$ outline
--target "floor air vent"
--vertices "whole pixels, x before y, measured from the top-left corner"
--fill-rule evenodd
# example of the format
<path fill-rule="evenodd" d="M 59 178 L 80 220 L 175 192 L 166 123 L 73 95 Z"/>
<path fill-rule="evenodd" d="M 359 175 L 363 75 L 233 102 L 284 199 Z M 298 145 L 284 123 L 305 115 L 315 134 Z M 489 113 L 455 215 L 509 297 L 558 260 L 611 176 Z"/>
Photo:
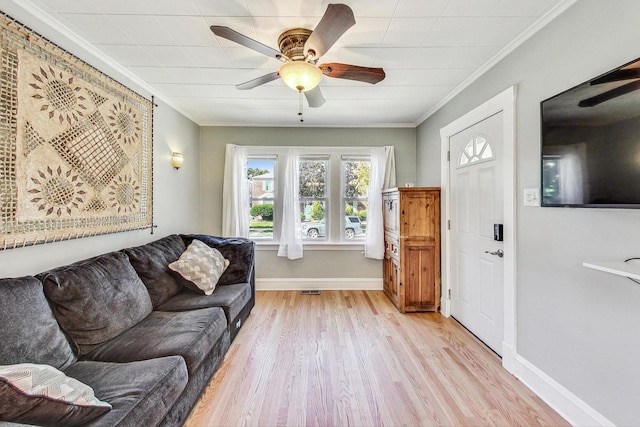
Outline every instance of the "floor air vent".
<path fill-rule="evenodd" d="M 302 290 L 301 293 L 303 295 L 320 295 L 320 290 Z"/>

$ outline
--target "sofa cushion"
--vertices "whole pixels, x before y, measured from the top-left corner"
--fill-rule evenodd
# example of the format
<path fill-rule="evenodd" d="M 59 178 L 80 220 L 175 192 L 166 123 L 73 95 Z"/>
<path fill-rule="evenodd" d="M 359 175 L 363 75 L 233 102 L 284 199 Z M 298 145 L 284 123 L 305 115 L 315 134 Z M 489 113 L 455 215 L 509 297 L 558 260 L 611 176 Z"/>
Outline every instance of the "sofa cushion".
<path fill-rule="evenodd" d="M 219 251 L 198 240 L 194 240 L 176 262 L 169 264 L 169 268 L 180 276 L 179 282 L 199 294 L 204 295 L 211 295 L 214 291 L 220 277 L 229 265 L 229 261 L 223 257 Z"/>
<path fill-rule="evenodd" d="M 108 427 L 117 426 L 149 426 L 158 425 L 179 398 L 188 381 L 187 369 L 183 358 L 177 356 L 127 363 L 113 363 L 81 361 L 70 366 L 65 373 L 91 386 L 101 399 L 111 404 L 113 409 L 109 412 L 95 419 L 86 425 L 91 427 L 100 426 Z"/>
<path fill-rule="evenodd" d="M 0 366 L 0 420 L 25 423 L 73 426 L 84 425 L 89 421 L 111 410 L 111 405 L 96 398 L 92 388 L 78 380 L 67 376 L 62 372 L 49 365 L 25 363 L 21 364 Z"/>
<path fill-rule="evenodd" d="M 160 306 L 159 309 L 165 311 L 183 311 L 211 307 L 223 307 L 228 324 L 234 320 L 251 298 L 251 288 L 249 283 L 240 283 L 240 284 L 221 286 L 217 287 L 212 295 L 206 296 L 198 295 L 188 291 L 184 291 L 176 295 Z"/>
<path fill-rule="evenodd" d="M 144 320 L 120 335 L 86 355 L 85 360 L 113 362 L 128 362 L 172 355 L 181 355 L 185 360 L 190 374 L 194 373 L 204 358 L 226 330 L 226 320 L 223 310 L 218 307 L 180 312 L 172 312 L 154 311 Z"/>
<path fill-rule="evenodd" d="M 63 369 L 75 361 L 75 356 L 69 343 L 59 326 L 44 295 L 42 285 L 35 277 L 29 276 L 15 279 L 0 279 L 0 326 L 0 365 L 11 365 L 21 363 L 47 364 L 59 369 Z"/>
<path fill-rule="evenodd" d="M 103 343 L 122 333 L 146 317 L 152 310 L 150 298 L 146 288 L 129 262 L 126 254 L 122 252 L 113 252 L 52 270 L 38 276 L 43 281 L 44 291 L 48 299 L 52 302 L 54 314 L 63 330 L 69 335 L 75 344 L 79 355 L 84 355 Z"/>
<path fill-rule="evenodd" d="M 177 281 L 170 272 L 168 265 L 177 260 L 186 248 L 184 241 L 177 235 L 171 235 L 141 246 L 124 249 L 125 253 L 129 256 L 130 262 L 147 288 L 154 308 L 161 304 L 172 296 L 180 292 L 183 288 Z"/>
<path fill-rule="evenodd" d="M 183 235 L 182 238 L 188 246 L 195 239 L 199 240 L 205 243 L 209 246 L 217 249 L 224 257 L 230 261 L 230 265 L 218 281 L 218 285 L 226 285 L 246 282 L 250 282 L 253 271 L 255 250 L 255 243 L 248 239 L 238 238 L 226 238 L 204 235 Z"/>

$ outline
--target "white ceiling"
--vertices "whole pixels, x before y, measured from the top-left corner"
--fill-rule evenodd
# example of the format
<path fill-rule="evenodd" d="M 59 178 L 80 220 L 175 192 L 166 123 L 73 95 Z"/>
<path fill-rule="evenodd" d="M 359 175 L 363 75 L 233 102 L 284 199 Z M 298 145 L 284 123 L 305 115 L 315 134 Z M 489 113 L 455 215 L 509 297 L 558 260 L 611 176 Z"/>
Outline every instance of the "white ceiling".
<path fill-rule="evenodd" d="M 277 36 L 284 30 L 296 27 L 313 29 L 324 13 L 329 1 L 291 0 L 20 0 L 21 4 L 44 16 L 65 34 L 73 33 L 132 74 L 134 79 L 142 80 L 153 93 L 200 125 L 223 125 L 298 126 L 299 95 L 278 80 L 251 90 L 239 91 L 235 85 L 277 70 L 281 63 L 230 41 L 216 37 L 208 27 L 222 24 L 277 50 Z M 356 22 L 319 62 L 337 62 L 385 69 L 386 78 L 376 85 L 325 77 L 320 84 L 327 102 L 318 109 L 304 108 L 305 126 L 415 126 L 508 52 L 572 3 L 566 0 L 342 0 L 354 10 Z"/>

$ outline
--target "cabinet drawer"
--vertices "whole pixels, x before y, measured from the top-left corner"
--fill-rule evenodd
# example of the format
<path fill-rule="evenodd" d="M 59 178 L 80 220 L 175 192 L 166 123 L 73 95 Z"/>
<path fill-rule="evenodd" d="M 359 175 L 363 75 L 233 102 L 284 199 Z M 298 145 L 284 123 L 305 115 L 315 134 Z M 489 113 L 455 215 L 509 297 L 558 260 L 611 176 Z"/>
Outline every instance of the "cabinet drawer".
<path fill-rule="evenodd" d="M 400 250 L 399 239 L 395 236 L 385 235 L 385 253 L 396 260 L 398 260 L 400 255 Z"/>
<path fill-rule="evenodd" d="M 394 244 L 390 244 L 388 250 L 387 248 L 386 252 L 389 256 L 397 261 L 400 257 L 400 251 L 399 246 Z"/>

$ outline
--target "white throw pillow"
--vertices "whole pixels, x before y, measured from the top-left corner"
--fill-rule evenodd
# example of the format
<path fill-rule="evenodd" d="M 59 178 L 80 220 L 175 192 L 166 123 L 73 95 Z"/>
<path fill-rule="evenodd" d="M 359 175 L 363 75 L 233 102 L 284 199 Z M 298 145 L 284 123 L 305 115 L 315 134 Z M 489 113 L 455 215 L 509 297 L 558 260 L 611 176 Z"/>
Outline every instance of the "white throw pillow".
<path fill-rule="evenodd" d="M 217 249 L 211 247 L 199 240 L 194 239 L 177 261 L 171 263 L 168 267 L 173 271 L 177 273 L 184 279 L 183 284 L 196 292 L 206 295 L 211 295 L 214 291 L 219 279 L 229 265 L 230 261 L 226 259 Z"/>
<path fill-rule="evenodd" d="M 97 399 L 91 387 L 73 378 L 67 376 L 62 372 L 52 366 L 39 364 L 23 363 L 24 364 L 6 365 L 0 366 L 0 420 L 31 423 L 63 424 L 69 426 L 82 425 L 112 409 L 111 404 Z"/>

